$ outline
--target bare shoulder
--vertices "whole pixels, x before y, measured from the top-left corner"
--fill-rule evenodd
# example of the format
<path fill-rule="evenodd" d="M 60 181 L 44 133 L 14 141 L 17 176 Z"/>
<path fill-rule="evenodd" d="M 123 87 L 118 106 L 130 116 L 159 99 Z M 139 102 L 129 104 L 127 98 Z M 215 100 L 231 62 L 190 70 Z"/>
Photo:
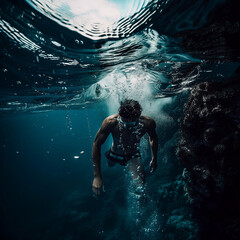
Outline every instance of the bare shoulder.
<path fill-rule="evenodd" d="M 113 114 L 115 115 L 111 115 L 104 119 L 103 123 L 102 124 L 102 128 L 105 128 L 110 129 L 116 125 L 117 123 L 117 118 L 118 114 Z"/>
<path fill-rule="evenodd" d="M 113 114 L 115 115 L 111 115 L 106 118 L 105 118 L 104 122 L 107 124 L 113 124 L 117 122 L 117 120 L 118 114 Z"/>
<path fill-rule="evenodd" d="M 143 122 L 145 126 L 145 127 L 149 129 L 150 128 L 156 128 L 156 123 L 153 118 L 146 116 L 141 116 L 140 118 Z"/>
<path fill-rule="evenodd" d="M 118 114 L 116 114 L 108 116 L 105 120 L 110 121 L 116 121 L 118 116 Z"/>

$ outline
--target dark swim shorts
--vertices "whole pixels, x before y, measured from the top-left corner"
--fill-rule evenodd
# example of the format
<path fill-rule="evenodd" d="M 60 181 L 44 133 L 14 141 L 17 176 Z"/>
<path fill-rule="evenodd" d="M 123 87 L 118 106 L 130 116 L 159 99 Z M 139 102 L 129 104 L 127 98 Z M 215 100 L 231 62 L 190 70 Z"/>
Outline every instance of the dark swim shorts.
<path fill-rule="evenodd" d="M 117 163 L 119 163 L 121 165 L 126 166 L 128 161 L 134 158 L 141 157 L 140 152 L 140 151 L 135 152 L 134 154 L 126 155 L 122 155 L 112 152 L 111 149 L 109 151 L 105 152 L 105 155 L 108 160 L 108 166 L 113 166 Z"/>

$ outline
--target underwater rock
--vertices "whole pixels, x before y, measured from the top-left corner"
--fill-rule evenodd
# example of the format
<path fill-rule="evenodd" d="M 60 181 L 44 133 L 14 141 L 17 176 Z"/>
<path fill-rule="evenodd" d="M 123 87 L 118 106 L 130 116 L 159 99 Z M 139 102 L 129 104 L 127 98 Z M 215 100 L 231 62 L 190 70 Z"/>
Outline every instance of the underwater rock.
<path fill-rule="evenodd" d="M 175 216 L 173 211 L 173 215 L 170 216 L 167 222 L 166 231 L 167 233 L 168 231 L 169 235 L 168 239 L 171 239 L 171 233 L 175 232 L 178 234 L 175 234 L 173 239 L 175 239 L 182 240 L 180 239 L 189 240 L 194 240 L 196 239 L 197 229 L 198 229 L 195 223 L 194 222 L 187 219 L 186 220 L 185 216 L 181 214 L 185 211 L 182 208 L 182 212 L 179 212 L 179 216 L 177 213 Z"/>
<path fill-rule="evenodd" d="M 191 210 L 187 204 L 186 206 L 186 198 L 184 195 L 184 182 L 182 176 L 178 176 L 175 181 L 165 184 L 161 185 L 158 191 L 158 205 L 162 214 L 162 227 L 163 239 L 182 240 L 196 240 L 197 235 L 198 231 L 198 227 L 195 221 L 193 220 Z"/>
<path fill-rule="evenodd" d="M 240 151 L 239 153 L 240 145 L 240 84 L 239 79 L 221 83 L 211 83 L 207 82 L 198 84 L 192 89 L 190 97 L 185 106 L 184 115 L 181 125 L 181 138 L 177 153 L 180 162 L 185 168 L 183 174 L 185 180 L 185 184 L 184 188 L 200 228 L 200 238 L 205 240 L 210 239 L 238 239 L 240 231 L 239 219 L 240 213 L 239 203 L 240 201 L 240 190 L 238 186 L 240 179 Z"/>
<path fill-rule="evenodd" d="M 181 177 L 179 177 L 173 182 L 172 182 L 165 184 L 161 185 L 158 191 L 158 201 L 165 202 L 170 202 L 179 201 L 180 199 L 183 195 L 183 181 Z M 161 204 L 164 206 L 165 208 L 165 204 Z"/>

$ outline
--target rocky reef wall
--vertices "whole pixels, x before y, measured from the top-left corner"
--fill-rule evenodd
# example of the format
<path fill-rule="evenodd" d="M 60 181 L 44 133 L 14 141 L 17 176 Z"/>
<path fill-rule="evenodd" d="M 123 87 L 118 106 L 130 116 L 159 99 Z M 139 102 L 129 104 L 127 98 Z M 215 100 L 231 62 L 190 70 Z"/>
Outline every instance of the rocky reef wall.
<path fill-rule="evenodd" d="M 211 240 L 218 239 L 227 240 L 234 240 L 239 239 L 240 233 L 240 190 L 239 186 L 240 178 L 240 82 L 238 78 L 220 83 L 206 82 L 196 85 L 192 90 L 189 98 L 185 105 L 184 112 L 184 116 L 181 123 L 181 136 L 179 146 L 177 153 L 180 163 L 184 166 L 183 177 L 184 175 L 184 189 L 193 211 L 193 215 L 199 226 L 199 240 Z"/>

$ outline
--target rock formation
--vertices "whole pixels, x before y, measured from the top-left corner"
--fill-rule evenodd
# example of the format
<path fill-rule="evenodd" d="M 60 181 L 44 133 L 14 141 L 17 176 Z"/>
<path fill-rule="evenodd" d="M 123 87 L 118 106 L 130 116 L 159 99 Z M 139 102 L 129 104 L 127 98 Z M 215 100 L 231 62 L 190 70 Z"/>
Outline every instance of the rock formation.
<path fill-rule="evenodd" d="M 200 229 L 199 240 L 208 240 L 220 239 L 224 240 L 239 239 L 240 233 L 240 190 L 239 186 L 240 178 L 240 84 L 239 79 L 228 81 L 221 83 L 206 82 L 196 85 L 192 90 L 189 99 L 185 105 L 184 115 L 181 125 L 181 137 L 177 154 L 180 162 L 185 167 L 183 174 L 185 181 L 185 191 L 192 207 L 194 216 L 198 223 Z"/>

